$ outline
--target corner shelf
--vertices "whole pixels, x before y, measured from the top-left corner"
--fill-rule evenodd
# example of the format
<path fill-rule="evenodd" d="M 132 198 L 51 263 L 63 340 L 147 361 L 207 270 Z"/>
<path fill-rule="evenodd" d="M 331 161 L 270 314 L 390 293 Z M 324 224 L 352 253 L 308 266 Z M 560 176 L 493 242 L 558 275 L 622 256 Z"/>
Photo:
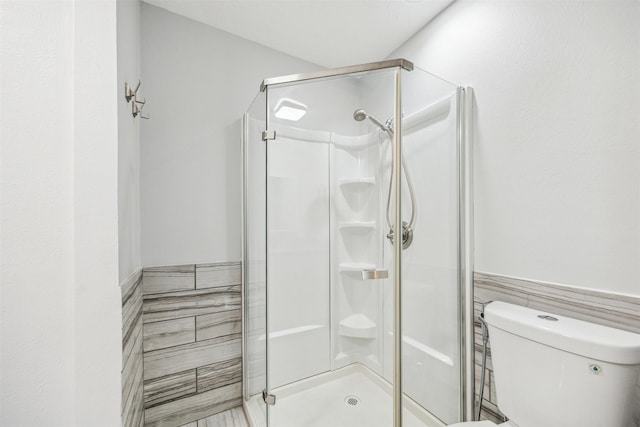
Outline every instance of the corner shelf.
<path fill-rule="evenodd" d="M 359 313 L 357 314 L 353 314 L 344 319 L 339 322 L 339 334 L 342 336 L 354 338 L 361 338 L 372 339 L 376 337 L 377 327 L 375 323 L 365 315 Z"/>
<path fill-rule="evenodd" d="M 356 234 L 363 234 L 371 231 L 376 228 L 376 221 L 348 221 L 344 222 L 339 222 L 339 229 L 344 231 L 349 232 Z"/>
<path fill-rule="evenodd" d="M 339 264 L 339 271 L 342 273 L 358 273 L 362 271 L 362 270 L 373 269 L 375 268 L 375 264 L 369 263 L 346 262 Z"/>
<path fill-rule="evenodd" d="M 375 176 L 369 177 L 363 177 L 343 178 L 339 179 L 339 184 L 341 188 L 346 189 L 363 189 L 374 186 L 376 181 Z"/>

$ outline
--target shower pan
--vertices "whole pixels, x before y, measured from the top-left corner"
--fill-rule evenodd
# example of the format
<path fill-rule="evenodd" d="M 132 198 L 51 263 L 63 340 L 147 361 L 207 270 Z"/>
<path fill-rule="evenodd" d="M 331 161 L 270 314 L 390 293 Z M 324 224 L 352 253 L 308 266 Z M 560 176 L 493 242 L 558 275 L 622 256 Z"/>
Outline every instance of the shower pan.
<path fill-rule="evenodd" d="M 253 427 L 436 427 L 472 418 L 473 411 L 473 317 L 471 256 L 470 152 L 471 89 L 459 87 L 420 69 L 403 58 L 342 68 L 266 79 L 244 118 L 243 159 L 243 391 L 245 408 Z"/>

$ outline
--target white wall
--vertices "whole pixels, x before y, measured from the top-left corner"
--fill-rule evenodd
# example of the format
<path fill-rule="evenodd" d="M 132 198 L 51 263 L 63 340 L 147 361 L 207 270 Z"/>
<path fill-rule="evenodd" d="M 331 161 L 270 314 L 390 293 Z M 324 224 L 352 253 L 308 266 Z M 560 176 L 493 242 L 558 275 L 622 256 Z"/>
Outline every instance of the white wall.
<path fill-rule="evenodd" d="M 127 103 L 124 97 L 124 83 L 135 86 L 141 78 L 140 65 L 140 2 L 136 0 L 122 0 L 117 2 L 117 58 L 118 72 L 117 85 L 120 92 L 117 100 L 118 104 L 118 216 L 119 238 L 119 281 L 121 282 L 141 267 L 140 233 L 140 118 L 133 118 L 131 111 L 131 103 Z M 145 87 L 140 87 L 138 94 L 144 98 Z"/>
<path fill-rule="evenodd" d="M 508 2 L 462 0 L 456 2 L 391 56 L 408 58 L 421 67 L 457 83 L 474 87 L 477 99 L 477 127 L 474 150 L 476 270 L 616 292 L 640 295 L 640 124 L 640 25 L 640 4 L 636 1 L 570 1 L 546 2 L 530 1 Z"/>
<path fill-rule="evenodd" d="M 74 360 L 76 368 L 75 378 L 76 426 L 115 426 L 120 424 L 122 336 L 121 294 L 118 277 L 118 117 L 117 101 L 122 98 L 122 90 L 117 83 L 116 0 L 74 0 L 75 37 L 74 62 L 74 155 L 74 190 L 75 343 Z"/>
<path fill-rule="evenodd" d="M 146 111 L 152 118 L 141 123 L 141 196 L 142 260 L 143 266 L 239 260 L 241 253 L 241 198 L 240 175 L 241 141 L 241 118 L 257 93 L 261 81 L 266 77 L 315 70 L 319 67 L 144 3 L 142 9 L 142 89 L 148 101 Z"/>
<path fill-rule="evenodd" d="M 83 425 L 114 426 L 120 423 L 121 299 L 118 285 L 117 226 L 117 143 L 115 1 L 76 0 L 67 2 L 0 2 L 1 68 L 1 223 L 0 380 L 0 424 L 15 426 L 33 425 L 64 426 Z"/>
<path fill-rule="evenodd" d="M 1 251 L 0 344 L 0 424 L 16 426 L 27 425 L 74 425 L 74 289 L 73 98 L 73 30 L 74 16 L 72 3 L 22 2 L 4 2 L 0 3 L 1 77 L 0 132 L 1 216 L 0 245 Z"/>

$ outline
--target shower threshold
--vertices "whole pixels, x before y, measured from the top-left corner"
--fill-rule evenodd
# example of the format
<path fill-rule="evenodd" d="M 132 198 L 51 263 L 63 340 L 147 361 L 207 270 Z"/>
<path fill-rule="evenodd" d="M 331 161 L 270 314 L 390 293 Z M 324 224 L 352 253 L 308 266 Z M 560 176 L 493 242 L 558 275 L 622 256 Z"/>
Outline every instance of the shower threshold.
<path fill-rule="evenodd" d="M 392 425 L 392 388 L 390 384 L 361 364 L 356 363 L 334 371 L 322 374 L 274 389 L 277 399 L 276 405 L 269 408 L 271 421 L 269 427 L 388 427 Z M 444 424 L 411 399 L 405 396 L 404 402 L 403 427 L 444 427 Z M 250 425 L 254 427 L 265 427 L 261 396 L 254 396 L 245 406 Z"/>

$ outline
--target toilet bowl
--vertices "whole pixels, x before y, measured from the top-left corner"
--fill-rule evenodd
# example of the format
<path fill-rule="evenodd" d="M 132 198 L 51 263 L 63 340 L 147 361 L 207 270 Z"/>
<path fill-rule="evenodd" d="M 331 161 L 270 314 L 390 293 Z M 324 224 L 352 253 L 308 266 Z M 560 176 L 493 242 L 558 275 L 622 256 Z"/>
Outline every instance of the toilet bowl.
<path fill-rule="evenodd" d="M 484 315 L 488 327 L 495 381 L 497 407 L 511 420 L 499 425 L 504 427 L 626 427 L 631 424 L 636 383 L 640 374 L 640 335 L 633 333 L 502 302 L 493 302 L 486 305 Z M 454 423 L 451 427 L 493 427 L 499 424 L 488 421 Z"/>

